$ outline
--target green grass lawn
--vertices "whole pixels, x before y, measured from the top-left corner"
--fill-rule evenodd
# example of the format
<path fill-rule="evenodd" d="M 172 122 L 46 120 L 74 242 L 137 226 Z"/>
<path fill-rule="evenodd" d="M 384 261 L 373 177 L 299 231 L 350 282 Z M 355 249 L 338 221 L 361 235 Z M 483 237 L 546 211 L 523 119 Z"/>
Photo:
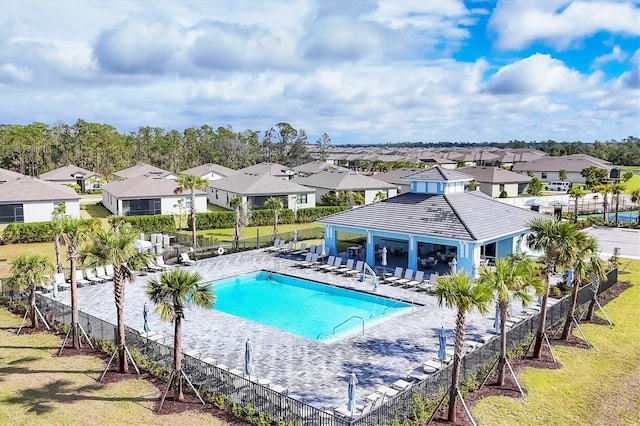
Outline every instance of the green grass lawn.
<path fill-rule="evenodd" d="M 217 205 L 209 203 L 207 203 L 207 211 L 211 212 L 222 211 L 228 211 L 230 210 Z"/>
<path fill-rule="evenodd" d="M 104 369 L 105 361 L 94 356 L 54 356 L 61 343 L 60 337 L 49 334 L 27 334 L 15 335 L 14 331 L 20 324 L 21 318 L 0 308 L 0 339 L 2 349 L 0 359 L 0 425 L 112 425 L 139 424 L 152 425 L 205 424 L 217 426 L 228 424 L 206 413 L 185 412 L 178 414 L 157 415 L 151 410 L 161 394 L 157 388 L 145 380 L 133 378 L 116 383 L 102 384 L 95 380 Z"/>
<path fill-rule="evenodd" d="M 633 260 L 627 268 L 628 274 L 619 274 L 619 280 L 630 282 L 634 285 L 604 307 L 616 327 L 611 328 L 603 325 L 586 324 L 581 327 L 593 348 L 588 350 L 556 345 L 553 349 L 563 368 L 556 370 L 527 369 L 518 376 L 521 382 L 529 391 L 524 399 L 514 399 L 506 397 L 489 397 L 482 400 L 473 408 L 472 413 L 481 424 L 492 425 L 636 425 L 640 424 L 640 332 L 638 312 L 640 312 L 640 261 Z M 630 261 L 623 259 L 620 265 L 625 266 Z"/>
<path fill-rule="evenodd" d="M 640 175 L 636 174 L 634 174 L 632 178 L 628 181 L 625 184 L 625 193 L 627 194 L 631 194 L 631 192 L 635 190 L 640 189 Z"/>
<path fill-rule="evenodd" d="M 227 241 L 232 241 L 234 233 L 233 228 L 227 228 L 225 229 L 218 229 L 198 231 L 198 235 L 203 235 L 215 238 L 222 242 Z M 242 228 L 242 238 L 255 238 L 257 229 L 259 231 L 259 235 L 263 237 L 273 234 L 273 228 L 272 224 L 267 226 L 251 227 Z M 306 224 L 284 224 L 278 225 L 278 229 L 279 233 L 286 233 L 291 232 L 296 228 L 298 231 L 315 228 L 322 229 L 322 225 L 311 223 Z"/>
<path fill-rule="evenodd" d="M 1 255 L 0 256 L 0 279 L 6 279 L 10 274 L 10 263 L 17 257 L 23 254 L 39 253 L 46 256 L 55 262 L 55 251 L 53 242 L 49 243 L 32 243 L 1 245 L 0 248 Z M 66 263 L 66 257 L 65 255 L 63 263 Z"/>
<path fill-rule="evenodd" d="M 84 210 L 85 212 L 89 214 L 90 218 L 106 218 L 112 214 L 104 207 L 100 205 L 96 204 L 87 204 L 86 206 L 86 210 Z"/>

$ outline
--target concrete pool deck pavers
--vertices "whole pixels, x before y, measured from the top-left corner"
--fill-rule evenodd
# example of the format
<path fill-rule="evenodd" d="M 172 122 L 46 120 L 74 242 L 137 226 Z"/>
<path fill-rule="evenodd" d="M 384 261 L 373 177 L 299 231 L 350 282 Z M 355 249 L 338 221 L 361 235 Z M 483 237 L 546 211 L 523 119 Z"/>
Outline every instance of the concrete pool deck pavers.
<path fill-rule="evenodd" d="M 437 356 L 438 342 L 437 329 L 453 330 L 455 323 L 455 311 L 439 307 L 434 296 L 380 283 L 376 294 L 416 303 L 405 313 L 390 317 L 365 329 L 364 336 L 359 328 L 356 334 L 331 343 L 310 340 L 215 310 L 203 310 L 191 307 L 186 310 L 182 330 L 183 352 L 192 351 L 202 358 L 209 357 L 234 369 L 244 370 L 245 340 L 250 339 L 253 345 L 253 360 L 255 376 L 286 388 L 306 402 L 325 409 L 332 409 L 344 406 L 347 401 L 347 380 L 349 373 L 355 372 L 358 378 L 358 400 L 382 385 L 389 386 L 398 379 L 404 379 L 424 362 Z M 354 278 L 295 267 L 296 261 L 281 258 L 259 250 L 201 260 L 188 269 L 202 273 L 204 281 L 212 281 L 263 269 L 335 285 L 371 292 L 373 283 L 368 279 L 363 283 Z M 145 302 L 149 303 L 149 324 L 152 331 L 165 335 L 164 344 L 172 346 L 173 327 L 171 323 L 161 321 L 145 293 L 147 278 L 159 275 L 139 276 L 135 282 L 125 285 L 125 323 L 135 329 L 143 329 L 143 307 Z M 80 310 L 115 324 L 116 316 L 111 282 L 78 288 Z M 490 313 L 484 316 L 474 312 L 468 316 L 467 337 L 486 335 L 493 323 L 494 310 L 490 308 Z M 59 293 L 59 301 L 70 304 L 70 291 Z M 520 312 L 522 307 L 514 302 L 513 312 Z M 336 325 L 345 319 L 336 317 Z"/>

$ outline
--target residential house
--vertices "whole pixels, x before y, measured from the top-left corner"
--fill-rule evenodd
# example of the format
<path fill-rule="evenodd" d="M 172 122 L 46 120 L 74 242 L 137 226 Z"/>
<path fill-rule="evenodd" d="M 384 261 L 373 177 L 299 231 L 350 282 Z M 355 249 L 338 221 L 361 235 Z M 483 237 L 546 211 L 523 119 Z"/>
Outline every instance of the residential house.
<path fill-rule="evenodd" d="M 390 184 L 396 185 L 398 190 L 398 194 L 409 192 L 410 183 L 403 179 L 406 177 L 424 170 L 423 168 L 398 168 L 400 169 L 395 169 L 388 172 L 380 173 L 374 175 L 375 178 L 381 180 Z"/>
<path fill-rule="evenodd" d="M 120 181 L 140 176 L 155 176 L 160 177 L 171 180 L 175 180 L 178 176 L 176 174 L 145 163 L 139 163 L 134 166 L 112 173 L 114 181 Z"/>
<path fill-rule="evenodd" d="M 315 188 L 317 199 L 321 200 L 323 195 L 330 193 L 338 194 L 349 191 L 361 194 L 364 198 L 364 204 L 369 204 L 379 200 L 380 192 L 386 198 L 397 196 L 398 189 L 396 185 L 371 177 L 356 173 L 347 171 L 333 170 L 323 172 L 305 177 L 296 177 L 291 181 L 310 188 Z"/>
<path fill-rule="evenodd" d="M 289 180 L 295 173 L 292 169 L 286 166 L 275 163 L 263 162 L 237 170 L 237 174 L 255 174 L 262 175 L 264 174 Z"/>
<path fill-rule="evenodd" d="M 57 184 L 4 169 L 0 169 L 0 223 L 23 222 L 34 222 L 51 221 L 54 210 L 61 204 L 65 204 L 65 214 L 75 218 L 80 218 L 80 197 L 75 190 L 67 186 Z"/>
<path fill-rule="evenodd" d="M 583 183 L 587 180 L 580 175 L 583 169 L 593 166 L 606 170 L 609 174 L 613 168 L 610 162 L 603 160 L 584 154 L 575 154 L 564 156 L 549 156 L 540 158 L 532 161 L 516 163 L 513 167 L 512 171 L 523 174 L 531 173 L 543 182 L 560 181 L 560 173 L 563 169 L 567 175 L 566 181 L 573 183 Z"/>
<path fill-rule="evenodd" d="M 488 195 L 494 198 L 500 197 L 503 193 L 508 197 L 512 197 L 522 195 L 525 191 L 530 181 L 528 176 L 499 168 L 484 166 L 476 166 L 458 169 L 458 171 L 472 176 L 478 185 L 479 190 Z"/>
<path fill-rule="evenodd" d="M 284 179 L 281 177 L 268 174 L 239 173 L 222 179 L 210 181 L 207 195 L 210 203 L 229 209 L 231 201 L 237 196 L 241 196 L 243 204 L 250 204 L 252 208 L 263 208 L 265 201 L 272 197 L 282 198 L 284 207 L 295 210 L 301 208 L 316 207 L 316 197 L 315 190 Z"/>
<path fill-rule="evenodd" d="M 295 173 L 296 176 L 307 176 L 318 173 L 328 170 L 347 170 L 349 169 L 324 162 L 319 160 L 315 160 L 295 167 L 292 169 Z"/>
<path fill-rule="evenodd" d="M 531 219 L 543 216 L 533 211 L 507 205 L 478 191 L 466 192 L 465 187 L 472 179 L 472 175 L 436 167 L 408 176 L 410 192 L 375 203 L 328 216 L 318 220 L 325 228 L 325 243 L 330 255 L 342 252 L 354 245 L 354 234 L 359 234 L 364 248 L 364 257 L 369 265 L 382 265 L 381 253 L 389 252 L 397 266 L 414 270 L 434 268 L 436 260 L 445 265 L 450 263 L 476 277 L 481 265 L 522 249 L 526 242 L 526 236 L 530 231 L 529 223 Z"/>
<path fill-rule="evenodd" d="M 177 183 L 173 180 L 157 175 L 134 176 L 125 180 L 115 181 L 102 185 L 102 203 L 111 213 L 122 216 L 168 214 L 178 214 L 190 211 L 190 190 L 182 193 L 176 193 Z M 196 212 L 207 212 L 207 201 L 206 192 L 199 190 L 195 190 Z"/>
<path fill-rule="evenodd" d="M 205 163 L 205 164 L 182 171 L 179 175 L 194 175 L 209 181 L 221 179 L 235 174 L 237 173 L 237 171 L 214 163 Z"/>
<path fill-rule="evenodd" d="M 83 168 L 72 165 L 67 165 L 40 175 L 40 179 L 50 182 L 64 185 L 71 184 L 76 184 L 80 187 L 80 191 L 83 192 L 100 189 L 101 180 L 102 178 L 99 174 Z"/>

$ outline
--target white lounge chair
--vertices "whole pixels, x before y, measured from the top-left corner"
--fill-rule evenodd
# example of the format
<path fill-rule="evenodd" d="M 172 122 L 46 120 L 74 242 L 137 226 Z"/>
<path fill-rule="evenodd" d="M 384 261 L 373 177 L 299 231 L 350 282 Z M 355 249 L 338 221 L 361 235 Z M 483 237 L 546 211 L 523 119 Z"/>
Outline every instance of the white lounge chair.
<path fill-rule="evenodd" d="M 363 270 L 364 266 L 364 261 L 360 260 L 358 261 L 357 261 L 355 266 L 353 269 L 343 272 L 345 275 L 349 275 L 349 276 L 361 274 Z"/>
<path fill-rule="evenodd" d="M 437 279 L 438 275 L 435 273 L 431 273 L 428 281 L 424 281 L 420 284 L 417 286 L 419 290 L 423 290 L 431 293 L 435 291 L 435 288 L 437 283 Z"/>
<path fill-rule="evenodd" d="M 64 274 L 62 273 L 55 273 L 53 277 L 53 280 L 52 285 L 57 285 L 59 290 L 62 290 L 67 289 L 71 287 L 71 285 L 65 281 Z"/>
<path fill-rule="evenodd" d="M 97 278 L 102 279 L 105 281 L 110 281 L 113 279 L 113 275 L 106 274 L 106 270 L 104 266 L 97 266 L 95 269 L 97 277 Z"/>
<path fill-rule="evenodd" d="M 187 265 L 192 265 L 196 263 L 197 262 L 189 258 L 188 253 L 184 252 L 180 254 L 180 260 L 182 264 Z"/>
<path fill-rule="evenodd" d="M 156 263 L 158 267 L 162 268 L 163 271 L 173 270 L 174 269 L 174 265 L 169 265 L 165 263 L 163 257 L 161 256 L 156 256 Z"/>
<path fill-rule="evenodd" d="M 316 269 L 320 269 L 326 266 L 332 266 L 335 260 L 335 256 L 329 256 L 327 260 L 326 264 L 321 265 Z"/>
<path fill-rule="evenodd" d="M 112 264 L 108 264 L 106 265 L 105 266 L 105 275 L 108 277 L 110 281 L 113 280 L 115 273 L 114 268 Z"/>
<path fill-rule="evenodd" d="M 159 272 L 163 271 L 163 268 L 158 265 L 153 260 L 149 260 L 147 263 L 147 270 L 151 272 Z"/>
<path fill-rule="evenodd" d="M 78 269 L 75 272 L 75 274 L 76 282 L 77 286 L 81 287 L 84 285 L 90 285 L 92 281 L 85 279 L 83 275 L 82 270 Z"/>
<path fill-rule="evenodd" d="M 404 278 L 399 279 L 395 281 L 394 285 L 398 285 L 403 286 L 409 282 L 413 280 L 413 276 L 414 272 L 412 269 L 408 268 L 405 271 Z"/>
<path fill-rule="evenodd" d="M 283 248 L 285 243 L 284 240 L 278 239 L 276 239 L 273 245 L 265 249 L 267 251 L 272 252 L 276 252 L 282 249 Z"/>
<path fill-rule="evenodd" d="M 335 256 L 333 265 L 328 265 L 330 264 L 324 265 L 325 266 L 318 268 L 324 272 L 327 272 L 334 271 L 340 268 L 342 263 L 342 258 L 340 257 L 336 257 Z"/>
<path fill-rule="evenodd" d="M 346 265 L 337 269 L 336 269 L 332 272 L 339 273 L 344 273 L 348 271 L 353 270 L 354 263 L 354 259 L 350 259 L 352 258 L 348 259 Z"/>
<path fill-rule="evenodd" d="M 92 268 L 86 268 L 85 271 L 86 278 L 89 282 L 91 284 L 99 283 L 103 283 L 104 279 L 97 277 L 95 270 Z"/>
<path fill-rule="evenodd" d="M 419 286 L 424 280 L 424 271 L 420 270 L 417 270 L 414 279 L 406 283 L 404 287 L 406 288 L 410 288 Z"/>
<path fill-rule="evenodd" d="M 302 243 L 299 249 L 292 252 L 291 251 L 291 255 L 299 256 L 307 253 L 306 244 L 307 243 Z"/>
<path fill-rule="evenodd" d="M 307 268 L 312 267 L 319 264 L 318 258 L 318 254 L 316 253 L 309 253 L 310 257 L 308 261 L 307 261 L 306 257 L 304 262 L 300 262 L 296 265 L 303 268 Z"/>
<path fill-rule="evenodd" d="M 402 278 L 403 268 L 401 267 L 396 267 L 395 271 L 393 276 L 385 278 L 385 282 L 390 283 L 392 284 L 393 282 L 398 280 Z"/>

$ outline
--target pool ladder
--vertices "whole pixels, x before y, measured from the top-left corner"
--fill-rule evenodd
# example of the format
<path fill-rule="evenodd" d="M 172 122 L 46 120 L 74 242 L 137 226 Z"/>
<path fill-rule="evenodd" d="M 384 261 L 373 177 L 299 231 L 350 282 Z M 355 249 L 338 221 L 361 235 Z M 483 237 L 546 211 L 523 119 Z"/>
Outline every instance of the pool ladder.
<path fill-rule="evenodd" d="M 337 328 L 355 318 L 356 318 L 360 320 L 362 324 L 362 335 L 364 335 L 364 323 L 365 323 L 364 319 L 360 316 L 353 316 L 349 318 L 340 323 L 334 327 L 331 335 L 335 335 L 336 330 Z M 321 333 L 317 336 L 316 340 L 320 339 L 320 338 L 323 334 L 324 333 Z"/>

